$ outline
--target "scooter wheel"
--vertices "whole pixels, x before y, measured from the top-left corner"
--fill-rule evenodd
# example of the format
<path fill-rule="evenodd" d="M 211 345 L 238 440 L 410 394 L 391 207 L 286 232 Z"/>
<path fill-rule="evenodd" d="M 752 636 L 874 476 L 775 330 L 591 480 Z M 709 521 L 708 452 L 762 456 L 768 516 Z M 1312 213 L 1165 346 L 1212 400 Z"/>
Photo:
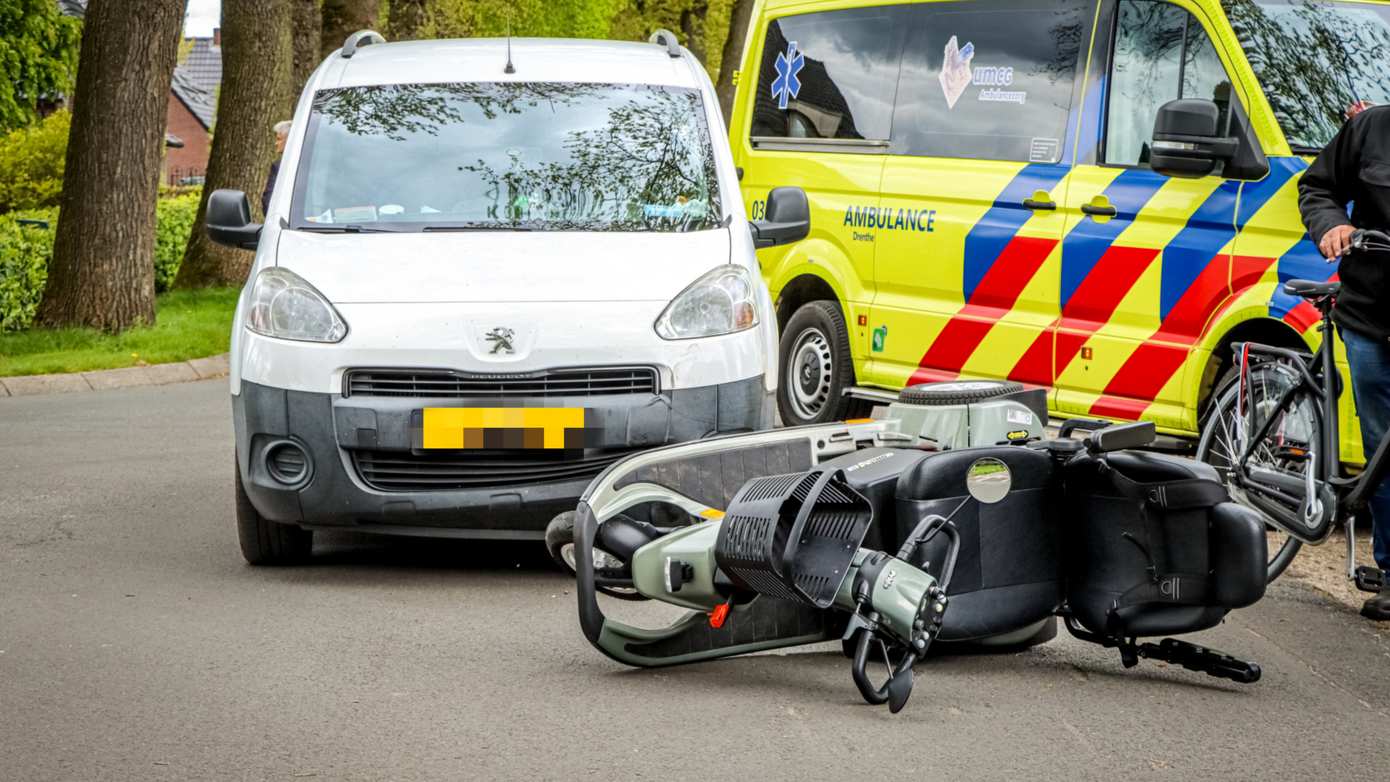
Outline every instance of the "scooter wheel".
<path fill-rule="evenodd" d="M 548 552 L 555 563 L 572 576 L 576 576 L 575 541 L 575 533 L 574 526 L 576 514 L 571 511 L 557 515 L 548 525 L 545 534 L 545 544 Z M 630 601 L 641 601 L 649 599 L 633 588 L 597 585 L 596 590 L 601 593 L 618 599 Z M 595 548 L 596 555 L 611 556 Z"/>

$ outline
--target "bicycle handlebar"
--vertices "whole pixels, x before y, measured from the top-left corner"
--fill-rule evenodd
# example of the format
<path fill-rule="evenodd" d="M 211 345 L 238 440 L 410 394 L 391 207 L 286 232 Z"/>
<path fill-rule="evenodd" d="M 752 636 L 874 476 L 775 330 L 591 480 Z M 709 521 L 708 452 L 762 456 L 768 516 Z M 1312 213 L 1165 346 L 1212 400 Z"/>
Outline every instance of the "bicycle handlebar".
<path fill-rule="evenodd" d="M 1390 236 L 1385 233 L 1371 229 L 1357 229 L 1352 233 L 1349 251 L 1357 251 L 1361 252 L 1372 251 L 1390 251 Z"/>

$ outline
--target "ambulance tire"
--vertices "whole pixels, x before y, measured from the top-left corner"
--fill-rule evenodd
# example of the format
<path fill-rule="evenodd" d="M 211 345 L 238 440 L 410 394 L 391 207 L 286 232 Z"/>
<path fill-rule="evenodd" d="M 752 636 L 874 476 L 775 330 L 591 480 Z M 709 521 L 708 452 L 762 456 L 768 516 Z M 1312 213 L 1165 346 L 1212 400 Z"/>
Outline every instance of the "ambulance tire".
<path fill-rule="evenodd" d="M 777 403 L 783 426 L 809 425 L 843 420 L 859 407 L 854 400 L 844 397 L 842 392 L 856 384 L 845 319 L 837 303 L 826 299 L 807 302 L 795 311 L 782 331 L 779 349 L 779 363 L 782 375 L 778 384 Z"/>
<path fill-rule="evenodd" d="M 905 387 L 899 394 L 899 401 L 904 404 L 932 406 L 976 403 L 1024 391 L 1024 385 L 1013 381 L 979 380 L 961 380 L 921 384 Z"/>

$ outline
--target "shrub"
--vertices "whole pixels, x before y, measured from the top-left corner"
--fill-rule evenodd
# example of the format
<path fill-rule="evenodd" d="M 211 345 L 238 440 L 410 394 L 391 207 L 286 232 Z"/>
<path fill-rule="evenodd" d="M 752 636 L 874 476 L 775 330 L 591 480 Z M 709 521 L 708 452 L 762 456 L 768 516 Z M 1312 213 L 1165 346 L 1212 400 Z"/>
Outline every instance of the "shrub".
<path fill-rule="evenodd" d="M 56 206 L 61 192 L 67 142 L 71 118 L 67 110 L 56 112 L 35 125 L 16 130 L 0 138 L 0 213 L 21 209 L 29 209 Z"/>
<path fill-rule="evenodd" d="M 58 217 L 57 207 L 0 214 L 0 332 L 21 330 L 30 327 L 44 291 Z M 158 203 L 154 259 L 156 291 L 165 292 L 171 287 L 178 270 L 198 208 L 199 193 L 195 191 L 177 197 L 160 199 Z M 20 224 L 21 219 L 47 220 L 47 228 Z"/>
<path fill-rule="evenodd" d="M 164 292 L 171 288 L 182 260 L 195 219 L 201 193 L 195 190 L 178 196 L 160 199 L 157 208 L 156 241 L 154 262 L 156 292 Z"/>
<path fill-rule="evenodd" d="M 0 214 L 0 332 L 23 329 L 30 325 L 41 299 L 46 281 L 48 261 L 51 256 L 57 217 L 57 208 Z M 35 219 L 48 221 L 47 228 L 21 224 L 20 219 Z"/>

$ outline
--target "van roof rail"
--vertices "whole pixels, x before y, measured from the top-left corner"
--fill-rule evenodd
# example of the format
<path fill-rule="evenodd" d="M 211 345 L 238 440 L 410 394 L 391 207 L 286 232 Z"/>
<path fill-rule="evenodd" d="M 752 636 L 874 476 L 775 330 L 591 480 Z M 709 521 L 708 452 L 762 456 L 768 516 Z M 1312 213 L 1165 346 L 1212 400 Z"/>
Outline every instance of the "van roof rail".
<path fill-rule="evenodd" d="M 659 28 L 650 35 L 649 42 L 655 44 L 660 45 L 665 47 L 669 56 L 673 58 L 681 58 L 681 49 L 677 36 L 672 32 L 663 28 Z"/>
<path fill-rule="evenodd" d="M 385 38 L 380 34 L 372 30 L 360 30 L 348 36 L 341 50 L 341 57 L 345 59 L 352 58 L 359 48 L 376 43 L 386 43 Z"/>

